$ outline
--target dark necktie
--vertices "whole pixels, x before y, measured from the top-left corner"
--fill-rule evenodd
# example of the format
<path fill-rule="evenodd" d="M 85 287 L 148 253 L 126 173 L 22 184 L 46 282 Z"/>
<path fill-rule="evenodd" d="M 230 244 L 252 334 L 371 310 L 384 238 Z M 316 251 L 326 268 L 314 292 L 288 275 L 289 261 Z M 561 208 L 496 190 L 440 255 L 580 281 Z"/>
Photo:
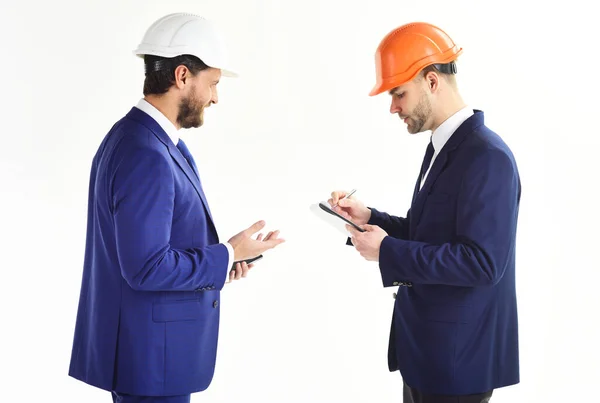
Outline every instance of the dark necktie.
<path fill-rule="evenodd" d="M 187 146 L 181 138 L 178 142 L 177 147 L 180 151 L 198 178 L 199 178 L 199 174 L 194 160 Z"/>
<path fill-rule="evenodd" d="M 430 141 L 427 147 L 421 168 L 419 176 L 416 183 L 413 195 L 413 203 L 418 193 L 420 189 L 420 185 L 423 177 L 427 171 L 431 162 L 434 152 L 432 141 Z"/>

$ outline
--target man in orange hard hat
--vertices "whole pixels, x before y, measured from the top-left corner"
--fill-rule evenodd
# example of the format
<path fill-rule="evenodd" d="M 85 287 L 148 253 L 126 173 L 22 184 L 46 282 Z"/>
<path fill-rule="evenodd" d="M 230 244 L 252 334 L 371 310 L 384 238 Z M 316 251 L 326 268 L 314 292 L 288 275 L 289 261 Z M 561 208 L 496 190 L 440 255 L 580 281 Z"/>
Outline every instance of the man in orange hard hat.
<path fill-rule="evenodd" d="M 392 96 L 390 112 L 399 116 L 412 134 L 431 131 L 431 137 L 414 190 L 411 206 L 405 217 L 397 217 L 366 206 L 352 197 L 343 199 L 347 192 L 335 191 L 329 201 L 338 212 L 365 228 L 365 233 L 348 226 L 351 237 L 348 241 L 365 259 L 378 262 L 384 287 L 398 286 L 391 329 L 388 358 L 390 371 L 399 370 L 404 380 L 404 403 L 488 402 L 495 389 L 519 383 L 518 321 L 515 288 L 515 241 L 521 190 L 520 177 L 512 152 L 500 137 L 485 125 L 483 111 L 468 108 L 459 94 L 455 78 L 457 57 L 463 52 L 442 29 L 427 23 L 410 23 L 393 30 L 381 42 L 376 53 L 376 83 L 370 95 L 387 92 Z"/>

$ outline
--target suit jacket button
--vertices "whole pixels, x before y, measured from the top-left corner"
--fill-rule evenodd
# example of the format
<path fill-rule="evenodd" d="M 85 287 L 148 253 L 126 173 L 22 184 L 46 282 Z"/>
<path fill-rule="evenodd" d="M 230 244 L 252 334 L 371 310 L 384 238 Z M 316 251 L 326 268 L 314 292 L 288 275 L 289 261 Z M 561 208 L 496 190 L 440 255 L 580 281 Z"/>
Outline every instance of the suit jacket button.
<path fill-rule="evenodd" d="M 218 307 L 218 302 L 216 299 L 213 303 L 213 307 L 216 308 Z"/>
<path fill-rule="evenodd" d="M 396 299 L 397 295 L 397 293 L 393 293 L 393 299 Z"/>

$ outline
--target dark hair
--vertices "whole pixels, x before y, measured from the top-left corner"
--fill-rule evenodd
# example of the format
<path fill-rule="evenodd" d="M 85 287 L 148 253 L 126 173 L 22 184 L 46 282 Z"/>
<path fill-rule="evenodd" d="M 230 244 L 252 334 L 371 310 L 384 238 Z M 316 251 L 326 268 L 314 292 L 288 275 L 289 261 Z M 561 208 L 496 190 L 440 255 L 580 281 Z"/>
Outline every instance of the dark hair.
<path fill-rule="evenodd" d="M 145 71 L 145 78 L 143 92 L 144 96 L 152 94 L 158 95 L 166 93 L 175 80 L 175 70 L 178 66 L 183 65 L 188 68 L 193 76 L 201 71 L 209 67 L 197 57 L 190 55 L 182 55 L 171 58 L 167 58 L 150 55 L 144 55 Z"/>

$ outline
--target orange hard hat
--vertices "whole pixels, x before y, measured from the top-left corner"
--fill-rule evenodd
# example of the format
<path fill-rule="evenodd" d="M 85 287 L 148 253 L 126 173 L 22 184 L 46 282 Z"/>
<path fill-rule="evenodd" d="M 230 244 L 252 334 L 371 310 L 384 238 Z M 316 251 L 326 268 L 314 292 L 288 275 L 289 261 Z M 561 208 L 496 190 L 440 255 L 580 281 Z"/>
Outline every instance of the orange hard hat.
<path fill-rule="evenodd" d="M 427 66 L 435 64 L 441 72 L 456 74 L 456 67 L 454 60 L 463 52 L 444 31 L 434 25 L 423 22 L 416 22 L 403 25 L 395 29 L 386 35 L 379 45 L 375 54 L 376 70 L 376 83 L 369 95 L 373 96 L 392 89 L 414 79 L 421 70 Z"/>

